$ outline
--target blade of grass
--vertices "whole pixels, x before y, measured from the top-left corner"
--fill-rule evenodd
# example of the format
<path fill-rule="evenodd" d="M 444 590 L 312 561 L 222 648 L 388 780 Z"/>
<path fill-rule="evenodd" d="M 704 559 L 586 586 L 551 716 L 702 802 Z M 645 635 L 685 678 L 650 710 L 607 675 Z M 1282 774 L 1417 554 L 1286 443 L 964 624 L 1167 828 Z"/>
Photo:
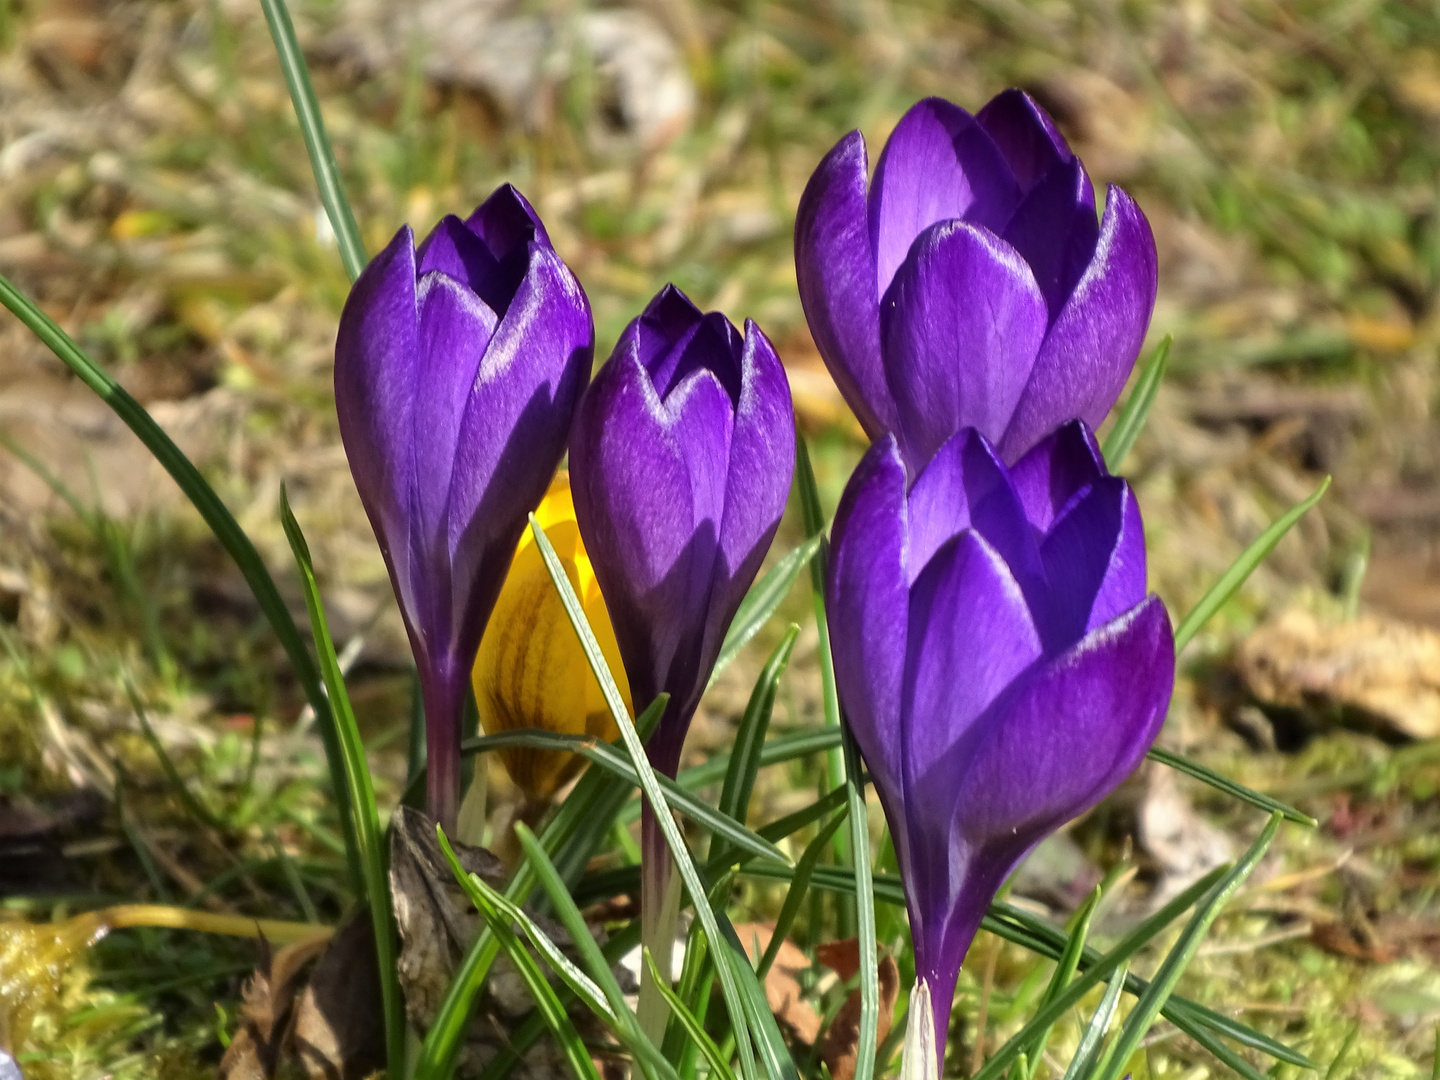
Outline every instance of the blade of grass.
<path fill-rule="evenodd" d="M 728 967 L 742 991 L 747 1022 L 768 1075 L 774 1080 L 799 1080 L 799 1074 L 790 1051 L 767 1000 L 763 986 L 757 977 L 747 953 L 729 918 L 722 911 L 716 916 L 725 939 L 715 947 L 720 962 L 717 966 Z"/>
<path fill-rule="evenodd" d="M 600 1080 L 589 1052 L 570 1020 L 554 989 L 542 973 L 537 962 L 524 947 L 510 926 L 509 921 L 491 901 L 481 883 L 463 870 L 441 829 L 437 830 L 442 849 L 456 878 L 469 897 L 522 980 L 578 1080 Z M 404 1073 L 391 1073 L 400 1077 Z"/>
<path fill-rule="evenodd" d="M 1245 550 L 1220 577 L 1176 628 L 1174 639 L 1177 654 L 1237 590 L 1296 522 L 1323 497 L 1332 480 L 1327 476 L 1314 493 L 1282 515 L 1253 542 Z"/>
<path fill-rule="evenodd" d="M 542 527 L 532 513 L 530 523 L 536 544 L 572 625 L 575 629 L 638 774 L 641 786 L 655 812 L 658 824 L 674 858 L 675 866 L 690 894 L 711 946 L 715 948 L 720 940 L 716 915 L 709 905 L 706 891 L 670 810 L 668 802 L 646 757 L 637 732 L 572 585 Z M 718 962 L 716 966 L 735 1032 L 744 1080 L 756 1080 L 754 1053 L 739 983 L 730 965 Z"/>
<path fill-rule="evenodd" d="M 1173 339 L 1167 334 L 1147 360 L 1133 390 L 1102 447 L 1102 452 L 1108 471 L 1116 474 L 1147 419 L 1165 372 Z"/>
<path fill-rule="evenodd" d="M 479 934 L 461 962 L 422 1047 L 411 1080 L 451 1080 L 469 1023 L 471 1011 L 501 946 L 487 927 Z M 564 853 L 580 825 L 592 816 L 595 808 L 613 795 L 613 787 L 624 782 L 596 770 L 587 772 L 547 824 L 540 839 L 548 852 Z M 536 884 L 535 872 L 527 860 L 516 869 L 504 894 L 511 903 L 523 904 Z M 643 730 L 652 732 L 669 699 L 662 693 L 635 722 Z"/>
<path fill-rule="evenodd" d="M 629 760 L 610 744 L 596 740 L 593 736 L 561 734 L 537 729 L 520 729 L 466 741 L 462 746 L 464 752 L 482 752 L 504 747 L 519 746 L 540 749 L 564 749 L 580 754 L 596 765 L 634 784 L 639 784 L 639 775 Z M 789 865 L 791 861 L 773 844 L 741 825 L 733 818 L 714 809 L 693 796 L 667 777 L 659 776 L 656 781 L 666 791 L 674 808 L 727 842 L 760 858 Z"/>
<path fill-rule="evenodd" d="M 843 745 L 846 779 L 850 848 L 856 893 L 856 921 L 859 942 L 861 1010 L 859 1022 L 859 1039 L 854 1080 L 871 1080 L 875 1061 L 879 1007 L 878 966 L 872 875 L 869 851 L 868 815 L 864 791 L 865 783 L 858 747 L 848 726 L 843 726 L 844 738 Z"/>
<path fill-rule="evenodd" d="M 187 811 L 195 820 L 208 827 L 220 831 L 225 831 L 225 823 L 209 811 L 190 790 L 151 725 L 146 711 L 129 677 L 122 676 L 121 681 L 125 692 L 146 740 L 157 757 L 163 772 Z"/>
<path fill-rule="evenodd" d="M 316 648 L 341 747 L 345 783 L 354 834 L 358 838 L 366 888 L 364 894 L 372 916 L 382 996 L 389 1075 L 404 1076 L 405 1011 L 398 980 L 398 951 L 387 872 L 387 854 L 363 743 L 352 710 L 315 579 L 309 550 L 282 484 L 280 502 L 283 527 L 299 569 Z"/>
<path fill-rule="evenodd" d="M 1098 887 L 1090 896 L 1075 917 L 1073 926 L 1049 984 L 1040 1002 L 1042 1008 L 1058 996 L 1074 976 L 1084 949 L 1091 921 L 1103 892 Z M 1026 1052 L 1029 1064 L 1019 1075 L 1028 1079 L 1033 1076 L 1054 1028 L 1046 1028 Z"/>
<path fill-rule="evenodd" d="M 238 567 L 286 653 L 296 677 L 318 719 L 343 834 L 352 888 L 358 896 L 364 893 L 358 842 L 354 833 L 338 733 L 317 670 L 297 626 L 252 542 L 199 471 L 141 406 L 42 311 L 0 275 L 0 302 L 21 320 L 52 352 L 115 412 L 173 478 Z"/>
<path fill-rule="evenodd" d="M 779 953 L 781 947 L 800 909 L 809 886 L 811 876 L 823 851 L 838 828 L 844 822 L 848 809 L 848 802 L 846 812 L 837 815 L 822 828 L 806 848 L 796 865 L 795 872 L 777 917 L 770 941 L 756 968 L 757 977 L 763 982 Z"/>
<path fill-rule="evenodd" d="M 342 261 L 352 282 L 358 277 L 368 260 L 355 218 L 344 192 L 337 165 L 304 57 L 299 45 L 285 0 L 261 0 L 262 6 L 304 139 L 321 198 L 337 241 Z"/>
<path fill-rule="evenodd" d="M 1217 916 L 1238 888 L 1254 869 L 1275 837 L 1284 818 L 1276 811 L 1258 838 L 1197 909 L 1176 943 L 1127 1018 L 1118 1038 L 1109 1068 L 1103 1074 L 1104 1080 L 1117 1080 L 1165 1003 Z"/>
<path fill-rule="evenodd" d="M 720 673 L 759 631 L 774 613 L 789 592 L 800 572 L 810 561 L 822 544 L 823 536 L 818 534 L 812 536 L 783 557 L 749 590 L 737 611 L 723 642 L 721 650 L 706 688 L 713 686 Z"/>
<path fill-rule="evenodd" d="M 1280 813 L 1286 820 L 1312 827 L 1318 826 L 1318 820 L 1273 798 L 1253 790 L 1179 754 L 1154 747 L 1146 754 L 1150 759 L 1164 764 L 1241 801 L 1248 803 L 1269 813 Z"/>
<path fill-rule="evenodd" d="M 1116 1012 L 1128 969 L 1128 964 L 1122 963 L 1109 984 L 1097 1008 L 1083 1034 L 1062 1080 L 1079 1080 L 1088 1076 L 1098 1050 Z M 1037 1049 L 1034 1065 L 1038 1066 L 1040 1053 Z"/>
<path fill-rule="evenodd" d="M 717 1077 L 721 1080 L 735 1080 L 734 1076 L 718 1047 L 686 1006 L 684 1001 L 667 985 L 665 980 L 655 968 L 653 958 L 648 949 L 643 954 L 644 961 L 651 970 L 652 977 L 663 998 L 670 1007 L 672 1014 L 709 1063 L 712 1077 Z"/>
<path fill-rule="evenodd" d="M 758 676 L 737 731 L 718 805 L 719 811 L 743 827 L 746 820 L 756 775 L 760 766 L 760 752 L 765 742 L 780 679 L 789 660 L 800 629 L 798 625 L 792 624 Z M 723 855 L 723 849 L 717 847 L 712 856 Z"/>

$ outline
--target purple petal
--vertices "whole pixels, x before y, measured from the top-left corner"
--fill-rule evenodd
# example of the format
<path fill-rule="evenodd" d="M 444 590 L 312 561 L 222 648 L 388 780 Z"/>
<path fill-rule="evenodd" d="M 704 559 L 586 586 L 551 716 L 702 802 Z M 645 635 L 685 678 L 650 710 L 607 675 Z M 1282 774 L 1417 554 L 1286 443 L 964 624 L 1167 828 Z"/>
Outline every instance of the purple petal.
<path fill-rule="evenodd" d="M 944 442 L 963 427 L 975 427 L 993 441 L 998 440 L 1024 390 L 1046 329 L 1046 306 L 1028 266 L 1011 247 L 987 231 L 962 222 L 950 222 L 928 229 L 896 276 L 882 306 L 881 321 L 888 380 L 894 399 L 907 462 L 916 473 Z"/>
<path fill-rule="evenodd" d="M 676 347 L 694 335 L 704 316 L 682 291 L 668 283 L 652 300 L 638 319 L 632 322 L 625 332 L 633 334 L 635 347 L 640 361 L 653 378 L 656 370 Z"/>
<path fill-rule="evenodd" d="M 529 512 L 539 504 L 562 457 L 577 404 L 587 382 L 593 353 L 593 327 L 588 302 L 577 280 L 552 249 L 533 247 L 530 268 L 494 333 L 477 372 L 461 424 L 449 488 L 448 541 L 451 552 L 457 650 L 472 658 Z"/>
<path fill-rule="evenodd" d="M 483 241 L 495 258 L 503 260 L 515 252 L 526 250 L 532 241 L 548 248 L 553 246 L 540 218 L 523 194 L 509 183 L 500 186 L 475 210 L 465 223 L 467 228 Z"/>
<path fill-rule="evenodd" d="M 1058 165 L 1066 164 L 1074 160 L 1073 154 L 1051 119 L 1029 95 L 1017 89 L 1009 89 L 992 98 L 975 118 L 991 137 L 1009 166 L 1021 189 L 1027 192 Z M 1092 211 L 1094 206 L 1092 193 L 1089 200 Z"/>
<path fill-rule="evenodd" d="M 795 422 L 788 383 L 783 366 L 768 339 L 753 322 L 746 321 L 741 388 L 735 415 L 726 483 L 726 504 L 720 531 L 720 554 L 713 619 L 715 640 L 707 644 L 717 650 L 732 617 L 754 577 L 779 525 L 790 490 L 795 456 Z"/>
<path fill-rule="evenodd" d="M 1044 835 L 1089 809 L 1136 768 L 1162 726 L 1174 681 L 1174 648 L 1168 616 L 1161 602 L 1153 597 L 1092 632 L 1065 653 L 1043 665 L 992 707 L 980 734 L 962 757 L 943 765 L 952 769 L 952 782 L 966 793 L 953 819 L 955 832 L 966 844 L 1012 866 Z"/>
<path fill-rule="evenodd" d="M 1028 193 L 1001 234 L 1027 261 L 1046 300 L 1048 311 L 1052 320 L 1059 314 L 1094 255 L 1099 235 L 1099 225 L 1094 208 L 1088 178 L 1077 159 L 1055 168 Z"/>
<path fill-rule="evenodd" d="M 336 343 L 335 394 L 341 436 L 359 493 L 391 569 L 402 609 L 406 613 L 408 587 L 407 515 L 412 489 L 412 417 L 419 367 L 413 235 L 407 225 L 369 264 L 353 286 L 340 319 Z"/>
<path fill-rule="evenodd" d="M 1070 419 L 1082 419 L 1094 429 L 1103 421 L 1127 380 L 1144 339 L 1155 301 L 1157 268 L 1155 246 L 1148 223 L 1136 204 L 1119 187 L 1110 187 L 1095 256 L 1047 334 L 1024 391 L 998 447 L 1006 461 L 1014 461 L 1047 434 Z"/>
<path fill-rule="evenodd" d="M 1107 474 L 1103 457 L 1092 432 L 1080 421 L 1071 421 L 1030 449 L 1008 472 L 1029 520 L 1040 533 L 1048 532 L 1057 514 L 1079 491 Z"/>
<path fill-rule="evenodd" d="M 866 201 L 867 156 L 863 138 L 857 130 L 846 136 L 825 156 L 808 182 L 798 207 L 795 230 L 795 256 L 799 294 L 813 338 L 841 393 L 872 440 L 895 428 L 894 406 L 884 375 L 880 352 L 879 301 L 876 264 L 871 244 Z"/>
<path fill-rule="evenodd" d="M 1128 484 L 1111 476 L 1097 481 L 1062 512 L 1040 547 L 1051 585 L 1041 622 L 1048 653 L 1060 651 L 1104 623 L 1111 621 L 1143 600 L 1146 590 L 1146 563 L 1143 527 L 1137 502 Z"/>
<path fill-rule="evenodd" d="M 419 529 L 428 562 L 448 572 L 450 551 L 446 513 L 450 498 L 450 483 L 456 459 L 460 429 L 487 348 L 498 323 L 497 315 L 460 282 L 439 271 L 423 275 L 416 290 L 419 315 L 418 367 L 413 406 L 414 418 L 413 453 L 416 482 L 414 506 L 419 518 L 411 524 Z"/>
<path fill-rule="evenodd" d="M 958 106 L 938 98 L 928 98 L 915 104 L 898 123 L 878 161 L 869 199 L 870 240 L 877 267 L 878 295 L 883 296 L 918 235 L 936 223 L 962 219 L 998 232 L 1011 215 L 1022 195 L 996 144 L 974 118 Z"/>
<path fill-rule="evenodd" d="M 1028 594 L 1044 588 L 1044 575 L 1036 537 L 1004 467 L 988 442 L 975 429 L 966 429 L 944 443 L 915 482 L 909 495 L 909 570 L 911 586 L 939 549 L 964 529 L 973 528 L 997 551 Z"/>
<path fill-rule="evenodd" d="M 886 436 L 867 452 L 848 483 L 834 518 L 827 587 L 827 621 L 831 636 L 839 699 L 891 819 L 892 836 L 900 843 L 904 835 L 901 790 L 901 692 L 905 662 L 908 615 L 908 578 L 906 570 L 906 472 L 893 436 Z"/>
<path fill-rule="evenodd" d="M 725 316 L 717 311 L 703 315 L 656 363 L 646 363 L 657 391 L 662 398 L 668 397 L 674 389 L 696 371 L 707 370 L 717 379 L 730 398 L 732 410 L 740 395 L 741 362 L 744 346 L 739 334 Z"/>
<path fill-rule="evenodd" d="M 482 240 L 454 215 L 446 215 L 416 249 L 417 275 L 438 271 L 447 275 L 483 296 L 494 298 L 497 292 L 505 292 L 504 303 L 508 304 L 513 288 L 505 289 L 505 281 L 499 263 Z"/>

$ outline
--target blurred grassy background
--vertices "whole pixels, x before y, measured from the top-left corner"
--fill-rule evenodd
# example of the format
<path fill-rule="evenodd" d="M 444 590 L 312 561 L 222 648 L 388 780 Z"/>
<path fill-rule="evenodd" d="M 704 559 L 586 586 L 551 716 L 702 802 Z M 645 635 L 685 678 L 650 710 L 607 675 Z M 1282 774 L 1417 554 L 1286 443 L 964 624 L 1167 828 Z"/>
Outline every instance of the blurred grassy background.
<path fill-rule="evenodd" d="M 1354 729 L 1338 708 L 1298 721 L 1283 710 L 1256 715 L 1230 657 L 1245 632 L 1291 604 L 1332 622 L 1357 606 L 1411 628 L 1440 623 L 1436 288 L 1440 276 L 1440 10 L 1424 0 L 979 0 L 969 3 L 856 0 L 638 0 L 628 7 L 570 2 L 315 0 L 294 8 L 352 202 L 372 252 L 404 221 L 423 233 L 444 212 L 466 213 L 503 180 L 527 192 L 592 299 L 602 358 L 623 326 L 666 280 L 737 320 L 754 317 L 781 347 L 831 506 L 862 446 L 809 341 L 795 289 L 790 237 L 795 203 L 816 161 L 843 132 L 860 127 L 875 157 L 892 124 L 917 97 L 938 93 L 974 109 L 1006 85 L 1024 86 L 1050 110 L 1097 180 L 1125 185 L 1149 215 L 1160 247 L 1162 289 L 1150 337 L 1174 334 L 1173 373 L 1128 464 L 1152 534 L 1152 582 L 1178 615 L 1275 515 L 1334 473 L 1335 489 L 1197 643 L 1166 742 L 1299 800 L 1327 824 L 1316 834 L 1286 833 L 1285 871 L 1316 871 L 1225 924 L 1232 944 L 1281 933 L 1283 945 L 1217 953 L 1192 992 L 1290 1035 L 1327 1065 L 1354 1021 L 1362 1036 L 1335 1076 L 1420 1076 L 1440 1013 L 1439 783 L 1431 757 L 1393 750 L 1404 733 Z M 360 642 L 353 694 L 376 741 L 375 769 L 396 783 L 410 688 L 402 633 L 337 440 L 328 380 L 335 324 L 347 287 L 258 5 L 245 0 L 0 0 L 0 268 L 95 353 L 200 462 L 283 580 L 291 581 L 275 505 L 284 478 L 312 544 L 339 640 Z M 321 772 L 315 740 L 290 732 L 302 703 L 236 572 L 127 431 L 8 317 L 0 331 L 0 499 L 0 824 L 28 811 L 49 819 L 41 856 L 0 865 L 0 891 L 18 911 L 134 893 L 293 917 L 339 909 L 339 864 L 313 784 Z M 250 950 L 155 933 L 107 943 L 98 961 L 110 987 L 169 1020 L 145 1038 L 214 1060 L 215 1000 L 232 1002 Z M 193 834 L 125 700 L 122 672 L 141 685 L 163 743 L 234 824 L 224 838 Z M 1105 863 L 1154 801 L 1144 780 L 1088 833 L 1086 856 Z M 727 674 L 695 730 L 695 752 L 723 741 L 755 663 Z M 811 629 L 787 681 L 786 723 L 814 722 L 818 691 Z M 1158 1075 L 1208 1076 L 1204 1056 L 1174 1041 L 1151 1057 Z M 1259 823 L 1190 788 L 1226 836 L 1248 837 Z M 764 789 L 767 812 L 810 798 L 806 775 Z M 993 986 L 1001 997 L 1030 970 L 1011 956 Z M 1141 837 L 1148 881 L 1174 869 Z"/>

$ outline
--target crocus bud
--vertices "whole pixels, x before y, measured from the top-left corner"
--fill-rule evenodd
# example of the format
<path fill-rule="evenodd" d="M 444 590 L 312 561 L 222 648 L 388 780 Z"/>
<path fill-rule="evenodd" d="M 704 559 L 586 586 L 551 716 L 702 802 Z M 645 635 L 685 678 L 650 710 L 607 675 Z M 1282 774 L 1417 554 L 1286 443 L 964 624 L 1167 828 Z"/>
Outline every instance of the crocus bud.
<path fill-rule="evenodd" d="M 453 825 L 458 796 L 461 725 L 469 677 L 481 636 L 529 513 L 541 500 L 563 454 L 575 408 L 586 384 L 593 353 L 593 325 L 587 299 L 574 276 L 555 253 L 537 216 L 518 190 L 502 186 L 465 221 L 447 216 L 417 249 L 405 226 L 359 277 L 342 312 L 336 348 L 335 388 L 341 435 L 359 493 L 380 544 L 417 663 L 426 714 L 430 813 L 448 827 Z"/>
<path fill-rule="evenodd" d="M 786 375 L 770 342 L 752 321 L 742 337 L 721 313 L 702 314 L 678 289 L 668 285 L 626 330 L 580 406 L 570 446 L 570 467 L 577 519 L 610 613 L 636 707 L 645 708 L 661 691 L 671 694 L 668 708 L 647 748 L 654 767 L 674 776 L 683 739 L 731 621 L 772 540 L 788 497 L 794 461 L 794 418 Z"/>
<path fill-rule="evenodd" d="M 819 164 L 799 204 L 795 240 L 799 292 L 814 339 L 841 391 L 872 439 L 894 433 L 912 475 L 960 428 L 975 427 L 1011 463 L 1066 420 L 1077 418 L 1097 427 L 1119 396 L 1142 345 L 1156 296 L 1156 253 L 1148 223 L 1130 196 L 1112 185 L 1099 223 L 1089 176 L 1048 117 L 1026 94 L 1013 89 L 997 96 L 975 116 L 937 97 L 918 102 L 900 121 L 881 154 L 867 194 L 867 148 L 858 130 L 844 137 Z"/>
<path fill-rule="evenodd" d="M 828 614 L 839 696 L 885 809 L 905 888 L 918 976 L 932 1000 L 938 1061 L 943 1063 L 945 1035 L 958 969 L 991 899 L 1007 877 L 1042 838 L 1095 804 L 1137 766 L 1162 725 L 1174 681 L 1174 648 L 1168 616 L 1158 597 L 1147 596 L 1144 535 L 1134 495 L 1123 480 L 1108 475 L 1089 429 L 1073 421 L 1038 444 L 1009 469 L 983 435 L 969 428 L 946 441 L 907 492 L 907 471 L 894 438 L 887 436 L 868 451 L 846 489 L 835 519 L 828 585 Z"/>
<path fill-rule="evenodd" d="M 523 534 L 481 643 L 472 676 L 480 723 L 487 735 L 530 727 L 561 734 L 586 734 L 610 742 L 619 734 L 596 679 L 533 540 L 529 528 Z M 558 474 L 535 514 L 560 559 L 628 705 L 628 687 L 610 619 L 576 522 L 568 475 Z M 570 752 L 516 747 L 499 750 L 499 756 L 512 780 L 532 802 L 544 802 L 585 763 L 583 758 Z"/>

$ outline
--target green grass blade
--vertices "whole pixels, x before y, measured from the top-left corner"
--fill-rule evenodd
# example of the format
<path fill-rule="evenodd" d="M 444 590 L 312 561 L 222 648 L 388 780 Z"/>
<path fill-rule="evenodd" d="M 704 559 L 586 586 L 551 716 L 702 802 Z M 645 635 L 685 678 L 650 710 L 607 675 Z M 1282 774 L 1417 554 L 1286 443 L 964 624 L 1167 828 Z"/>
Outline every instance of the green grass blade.
<path fill-rule="evenodd" d="M 469 897 L 522 980 L 578 1080 L 600 1080 L 589 1052 L 570 1020 L 554 989 L 541 971 L 537 962 L 524 947 L 510 926 L 510 921 L 491 901 L 490 894 L 477 879 L 465 873 L 443 833 L 439 831 L 440 844 L 456 878 Z M 404 1074 L 392 1072 L 396 1077 Z"/>
<path fill-rule="evenodd" d="M 465 741 L 464 751 L 487 751 L 504 747 L 519 746 L 541 749 L 572 751 L 586 757 L 590 762 L 633 784 L 640 783 L 639 775 L 630 761 L 612 745 L 584 735 L 568 735 L 536 729 L 521 729 Z M 709 806 L 682 788 L 668 777 L 661 776 L 656 779 L 673 807 L 726 842 L 757 857 L 789 865 L 790 861 L 779 848 L 726 815 Z"/>
<path fill-rule="evenodd" d="M 537 547 L 578 636 L 639 776 L 641 786 L 654 809 L 658 824 L 672 853 L 676 867 L 691 897 L 712 948 L 720 941 L 719 926 L 705 889 L 671 812 L 668 801 L 650 766 L 637 732 L 572 585 L 542 527 L 532 513 L 529 518 Z M 739 983 L 730 965 L 717 962 L 717 969 L 735 1033 L 744 1080 L 756 1080 L 754 1052 Z"/>
<path fill-rule="evenodd" d="M 126 675 L 121 681 L 133 712 L 141 726 L 143 735 L 158 759 L 166 777 L 189 814 L 200 823 L 213 829 L 224 831 L 227 825 L 207 809 L 190 790 L 150 723 L 147 712 L 130 679 Z"/>
<path fill-rule="evenodd" d="M 1040 1003 L 1042 1008 L 1054 1000 L 1064 989 L 1074 976 L 1084 951 L 1091 921 L 1103 892 L 1097 887 L 1076 915 L 1073 928 L 1069 935 L 1054 972 Z M 1026 1053 L 1028 1064 L 1026 1071 L 1020 1075 L 1027 1077 L 1033 1076 L 1053 1030 L 1049 1028 L 1043 1031 Z"/>
<path fill-rule="evenodd" d="M 724 1080 L 735 1080 L 734 1075 L 717 1046 L 699 1021 L 691 1013 L 679 995 L 668 986 L 667 982 L 655 968 L 653 957 L 646 948 L 643 957 L 657 988 L 669 1006 L 672 1014 L 704 1056 L 711 1068 L 711 1076 Z"/>
<path fill-rule="evenodd" d="M 817 646 L 821 670 L 823 715 L 826 727 L 838 730 L 842 725 L 825 609 L 825 581 L 828 558 L 828 545 L 823 539 L 810 563 L 813 603 L 819 640 Z M 817 485 L 805 440 L 797 428 L 796 437 L 796 482 L 800 500 L 803 527 L 810 536 L 824 536 L 826 525 Z M 827 761 L 829 788 L 839 788 L 845 783 L 846 773 L 844 749 L 837 747 L 829 752 Z M 853 914 L 843 906 L 840 910 L 840 936 L 846 937 L 853 922 Z M 836 858 L 842 865 L 848 860 L 844 840 L 837 835 L 835 845 Z"/>
<path fill-rule="evenodd" d="M 801 571 L 811 560 L 823 541 L 823 535 L 813 535 L 782 558 L 748 591 L 737 612 L 725 637 L 707 686 L 713 686 L 718 676 L 773 615 L 790 590 Z"/>
<path fill-rule="evenodd" d="M 1171 993 L 1220 911 L 1257 865 L 1279 830 L 1284 816 L 1276 812 L 1253 844 L 1199 907 L 1131 1012 L 1118 1038 L 1109 1069 L 1104 1074 L 1105 1080 L 1117 1080 Z"/>
<path fill-rule="evenodd" d="M 1147 360 L 1133 390 L 1102 447 L 1102 453 L 1108 470 L 1112 473 L 1117 472 L 1146 422 L 1166 369 L 1172 342 L 1171 335 L 1166 335 Z"/>
<path fill-rule="evenodd" d="M 793 623 L 759 675 L 738 728 L 718 806 L 719 811 L 743 826 L 746 820 L 756 776 L 761 763 L 760 753 L 765 742 L 781 677 L 789 661 L 800 628 Z"/>
<path fill-rule="evenodd" d="M 252 542 L 202 475 L 140 404 L 106 373 L 67 334 L 5 278 L 0 275 L 0 302 L 21 320 L 52 352 L 115 412 L 173 478 L 238 567 L 286 653 L 296 677 L 316 715 L 324 746 L 345 842 L 351 885 L 358 896 L 364 893 L 358 844 L 354 833 L 338 733 L 318 673 L 297 626 Z"/>
<path fill-rule="evenodd" d="M 1314 493 L 1282 515 L 1253 542 L 1247 548 L 1221 576 L 1177 627 L 1174 638 L 1177 654 L 1237 590 L 1296 522 L 1323 497 L 1332 480 L 1327 476 Z"/>
<path fill-rule="evenodd" d="M 757 977 L 738 935 L 728 917 L 722 912 L 718 916 L 724 939 L 716 948 L 718 960 L 717 967 L 728 968 L 742 992 L 747 1022 L 754 1037 L 759 1055 L 771 1080 L 799 1080 L 799 1075 L 788 1046 L 768 1003 L 763 986 Z"/>
<path fill-rule="evenodd" d="M 451 1080 L 469 1023 L 471 1011 L 501 946 L 487 928 L 478 935 L 457 970 L 424 1043 L 411 1080 Z M 596 807 L 612 796 L 614 787 L 622 782 L 597 770 L 587 773 L 561 805 L 540 836 L 541 843 L 556 860 L 563 857 L 583 823 L 594 817 Z M 506 889 L 505 898 L 515 904 L 524 904 L 536 882 L 535 872 L 527 860 L 518 867 Z M 637 719 L 637 726 L 646 731 L 652 731 L 669 698 L 663 694 Z"/>
<path fill-rule="evenodd" d="M 757 977 L 763 981 L 778 955 L 781 947 L 799 911 L 809 887 L 811 877 L 821 855 L 840 825 L 844 822 L 846 814 L 838 814 L 821 829 L 802 854 L 796 865 L 794 875 L 776 920 L 770 941 L 756 968 Z"/>
<path fill-rule="evenodd" d="M 1107 987 L 1100 1003 L 1085 1030 L 1062 1080 L 1081 1080 L 1089 1074 L 1102 1041 L 1110 1026 L 1116 1012 L 1128 969 L 1128 965 L 1122 963 Z M 1038 1066 L 1038 1050 L 1034 1060 Z"/>
<path fill-rule="evenodd" d="M 405 1014 L 398 979 L 398 948 L 388 880 L 385 838 L 379 826 L 378 813 L 363 743 L 353 714 L 316 583 L 308 545 L 293 514 L 282 485 L 280 505 L 283 527 L 299 569 L 323 679 L 332 707 L 341 746 L 347 792 L 364 873 L 365 895 L 372 916 L 382 996 L 389 1075 L 402 1077 L 404 1064 Z"/>
<path fill-rule="evenodd" d="M 358 277 L 368 260 L 353 213 L 344 192 L 336 162 L 304 57 L 298 42 L 285 0 L 260 0 L 302 132 L 321 198 L 337 241 L 342 261 L 352 282 Z"/>
<path fill-rule="evenodd" d="M 879 1008 L 878 965 L 872 875 L 869 851 L 868 815 L 864 791 L 865 784 L 858 747 L 848 727 L 843 727 L 850 848 L 856 893 L 856 919 L 859 949 L 861 1006 L 855 1080 L 871 1080 L 875 1062 Z"/>
<path fill-rule="evenodd" d="M 1164 764 L 1241 801 L 1248 803 L 1269 813 L 1280 813 L 1286 820 L 1312 827 L 1318 826 L 1317 820 L 1290 806 L 1245 786 L 1185 757 L 1156 747 L 1150 750 L 1147 755 L 1150 759 Z"/>

